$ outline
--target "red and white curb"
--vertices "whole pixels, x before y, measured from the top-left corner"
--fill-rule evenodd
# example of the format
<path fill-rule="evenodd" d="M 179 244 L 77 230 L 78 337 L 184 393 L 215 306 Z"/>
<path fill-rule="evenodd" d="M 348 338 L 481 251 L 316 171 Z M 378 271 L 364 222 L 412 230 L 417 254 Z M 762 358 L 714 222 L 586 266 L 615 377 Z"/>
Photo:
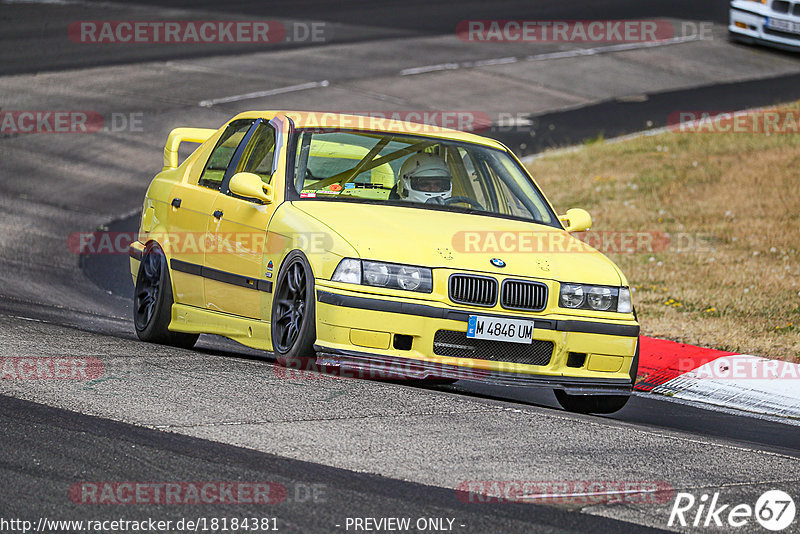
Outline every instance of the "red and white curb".
<path fill-rule="evenodd" d="M 634 390 L 659 394 L 686 401 L 705 403 L 721 407 L 753 412 L 762 415 L 800 420 L 800 365 L 788 362 L 709 349 L 641 336 L 640 341 L 640 356 L 638 378 Z"/>

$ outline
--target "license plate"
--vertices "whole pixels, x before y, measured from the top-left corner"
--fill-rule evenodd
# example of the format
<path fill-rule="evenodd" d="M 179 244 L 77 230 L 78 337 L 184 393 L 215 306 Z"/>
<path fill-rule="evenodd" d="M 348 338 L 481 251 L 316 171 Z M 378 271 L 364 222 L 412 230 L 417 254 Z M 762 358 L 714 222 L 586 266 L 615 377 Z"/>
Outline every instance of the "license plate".
<path fill-rule="evenodd" d="M 800 23 L 795 22 L 781 19 L 767 18 L 766 22 L 766 26 L 769 28 L 787 32 L 791 33 L 800 34 Z"/>
<path fill-rule="evenodd" d="M 533 340 L 534 322 L 529 320 L 522 320 L 502 318 L 486 317 L 471 315 L 468 320 L 467 338 L 531 344 Z"/>

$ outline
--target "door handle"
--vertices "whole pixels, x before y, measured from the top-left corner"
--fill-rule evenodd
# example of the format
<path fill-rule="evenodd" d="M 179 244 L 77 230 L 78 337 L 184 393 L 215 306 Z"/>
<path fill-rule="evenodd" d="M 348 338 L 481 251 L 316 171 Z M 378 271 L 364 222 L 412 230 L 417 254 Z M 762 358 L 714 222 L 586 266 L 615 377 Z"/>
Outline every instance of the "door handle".
<path fill-rule="evenodd" d="M 220 210 L 215 210 L 213 214 L 213 217 L 217 219 L 221 219 L 223 216 L 223 212 Z"/>
<path fill-rule="evenodd" d="M 182 201 L 180 198 L 174 198 L 171 203 L 171 205 L 175 208 L 180 208 Z"/>

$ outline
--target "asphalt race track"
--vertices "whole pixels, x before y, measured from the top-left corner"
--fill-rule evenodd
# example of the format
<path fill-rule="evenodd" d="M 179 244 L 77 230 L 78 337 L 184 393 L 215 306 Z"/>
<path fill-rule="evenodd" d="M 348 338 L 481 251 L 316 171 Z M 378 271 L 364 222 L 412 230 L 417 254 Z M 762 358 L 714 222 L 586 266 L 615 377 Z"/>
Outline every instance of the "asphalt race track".
<path fill-rule="evenodd" d="M 0 419 L 3 449 L 29 450 L 30 454 L 20 455 L 3 467 L 6 486 L 21 488 L 34 484 L 39 503 L 58 503 L 68 491 L 69 474 L 79 472 L 84 480 L 162 480 L 167 476 L 182 480 L 251 480 L 276 482 L 285 488 L 285 501 L 269 505 L 199 505 L 177 508 L 170 505 L 139 505 L 124 511 L 127 519 L 157 518 L 176 522 L 185 517 L 277 517 L 280 531 L 334 531 L 337 524 L 345 525 L 346 517 L 371 517 L 378 510 L 391 510 L 391 515 L 401 517 L 459 518 L 455 528 L 485 531 L 500 529 L 504 531 L 545 530 L 551 532 L 568 532 L 578 530 L 613 533 L 622 528 L 630 532 L 645 532 L 650 530 L 611 519 L 587 516 L 548 506 L 521 504 L 481 507 L 458 499 L 452 490 L 289 459 L 248 449 L 153 430 L 79 414 L 7 397 L 0 397 Z M 108 511 L 102 507 L 83 507 L 70 503 L 57 507 L 42 506 L 41 511 L 50 517 L 100 519 L 108 518 Z M 30 494 L 4 495 L 4 517 L 26 517 L 31 511 Z M 33 468 L 37 457 L 59 459 L 50 469 Z M 85 449 L 89 447 L 101 453 L 87 466 Z"/>
<path fill-rule="evenodd" d="M 356 518 L 438 519 L 412 531 L 501 532 L 627 532 L 675 530 L 667 525 L 675 492 L 720 494 L 725 503 L 753 503 L 767 489 L 790 491 L 800 485 L 800 441 L 797 424 L 711 410 L 641 393 L 612 417 L 574 415 L 558 409 L 551 392 L 505 389 L 461 382 L 447 387 L 285 374 L 269 356 L 213 336 L 203 336 L 194 351 L 139 343 L 132 326 L 127 255 L 76 255 L 66 245 L 71 234 L 96 230 L 133 231 L 148 182 L 160 168 L 165 136 L 175 126 L 216 127 L 242 109 L 415 110 L 476 110 L 493 120 L 487 131 L 521 153 L 663 126 L 670 112 L 688 109 L 738 109 L 800 99 L 800 56 L 727 42 L 725 3 L 677 1 L 479 2 L 203 2 L 47 2 L 0 0 L 0 110 L 91 110 L 103 116 L 105 128 L 93 134 L 0 134 L 0 357 L 95 358 L 103 372 L 89 380 L 0 380 L 0 530 L 18 532 L 1 520 L 60 520 L 272 518 L 281 532 L 353 532 Z M 608 19 L 657 17 L 680 24 L 707 22 L 713 33 L 660 46 L 616 50 L 588 44 L 463 43 L 453 33 L 457 23 L 468 18 Z M 325 23 L 326 41 L 253 45 L 95 45 L 70 41 L 66 33 L 74 20 L 230 20 L 275 19 L 300 24 Z M 282 497 L 272 504 L 86 504 L 73 489 L 87 483 L 207 483 L 272 483 Z M 577 495 L 556 502 L 480 503 L 458 490 L 473 481 L 652 483 L 660 489 L 626 501 Z M 48 532 L 82 532 L 81 527 L 49 527 Z M 754 520 L 738 532 L 763 532 Z"/>

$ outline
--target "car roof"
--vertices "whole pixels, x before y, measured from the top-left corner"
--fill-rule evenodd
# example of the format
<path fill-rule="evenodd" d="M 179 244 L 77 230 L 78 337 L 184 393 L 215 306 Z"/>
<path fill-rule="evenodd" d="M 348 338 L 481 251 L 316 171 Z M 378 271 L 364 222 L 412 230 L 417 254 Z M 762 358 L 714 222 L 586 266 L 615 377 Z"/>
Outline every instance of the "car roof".
<path fill-rule="evenodd" d="M 337 128 L 347 130 L 357 130 L 414 135 L 473 143 L 500 149 L 508 150 L 503 144 L 492 139 L 475 134 L 447 128 L 413 122 L 396 120 L 381 116 L 356 115 L 327 112 L 272 110 L 242 112 L 231 120 L 263 118 L 268 119 L 283 115 L 291 119 L 296 128 Z M 385 115 L 391 115 L 392 111 L 386 111 Z"/>

